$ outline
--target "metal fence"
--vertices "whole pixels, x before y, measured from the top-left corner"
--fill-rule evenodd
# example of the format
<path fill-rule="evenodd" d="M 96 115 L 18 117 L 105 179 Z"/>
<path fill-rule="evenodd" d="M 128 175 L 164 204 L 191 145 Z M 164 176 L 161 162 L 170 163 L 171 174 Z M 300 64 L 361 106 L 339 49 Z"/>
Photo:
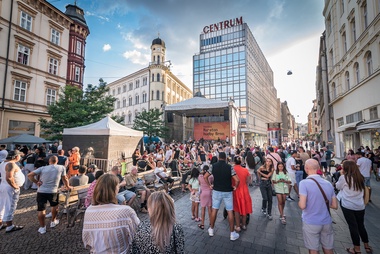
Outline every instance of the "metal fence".
<path fill-rule="evenodd" d="M 105 172 L 109 172 L 112 168 L 114 166 L 119 166 L 121 165 L 121 161 L 119 160 L 113 160 L 97 158 L 81 158 L 80 163 L 80 165 L 88 166 L 93 165 L 93 164 L 97 166 L 97 168 L 102 170 Z M 129 172 L 132 166 L 132 161 L 133 163 L 132 157 L 127 157 L 125 160 L 127 164 L 127 172 Z"/>

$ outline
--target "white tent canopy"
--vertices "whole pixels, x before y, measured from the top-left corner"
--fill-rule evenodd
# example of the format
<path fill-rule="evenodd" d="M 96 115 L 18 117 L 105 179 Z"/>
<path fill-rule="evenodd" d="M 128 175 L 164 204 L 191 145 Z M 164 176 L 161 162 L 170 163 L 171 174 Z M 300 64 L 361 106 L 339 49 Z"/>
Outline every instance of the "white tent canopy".
<path fill-rule="evenodd" d="M 90 136 L 98 135 L 121 136 L 143 137 L 143 132 L 131 129 L 120 124 L 116 122 L 108 116 L 95 123 L 83 126 L 72 128 L 64 128 L 63 135 L 92 135 Z"/>
<path fill-rule="evenodd" d="M 230 105 L 228 101 L 223 101 L 219 100 L 209 99 L 202 97 L 194 97 L 187 100 L 173 104 L 165 106 L 165 111 L 189 110 L 196 109 L 221 108 L 226 108 Z"/>

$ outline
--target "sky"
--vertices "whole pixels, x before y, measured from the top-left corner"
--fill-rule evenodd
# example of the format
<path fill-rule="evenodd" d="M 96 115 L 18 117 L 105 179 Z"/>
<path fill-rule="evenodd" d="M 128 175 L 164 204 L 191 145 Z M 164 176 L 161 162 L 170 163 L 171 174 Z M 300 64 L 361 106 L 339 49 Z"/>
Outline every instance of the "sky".
<path fill-rule="evenodd" d="M 110 83 L 143 68 L 148 66 L 150 59 L 150 48 L 152 40 L 160 36 L 166 43 L 166 59 L 172 61 L 171 71 L 191 89 L 193 88 L 192 71 L 192 58 L 194 54 L 199 53 L 199 37 L 204 26 L 212 24 L 242 16 L 244 21 L 249 27 L 274 72 L 274 85 L 277 90 L 277 94 L 281 101 L 287 101 L 291 113 L 295 116 L 296 122 L 307 123 L 307 116 L 312 107 L 312 101 L 316 96 L 315 88 L 316 68 L 318 61 L 319 38 L 324 30 L 324 19 L 322 14 L 324 1 L 318 0 L 238 0 L 232 1 L 218 0 L 76 0 L 76 4 L 84 10 L 86 20 L 91 34 L 87 37 L 84 84 L 98 84 L 99 78 L 103 78 L 105 82 Z M 74 4 L 74 0 L 47 0 L 64 13 L 66 4 Z M 290 69 L 294 75 L 286 75 Z"/>

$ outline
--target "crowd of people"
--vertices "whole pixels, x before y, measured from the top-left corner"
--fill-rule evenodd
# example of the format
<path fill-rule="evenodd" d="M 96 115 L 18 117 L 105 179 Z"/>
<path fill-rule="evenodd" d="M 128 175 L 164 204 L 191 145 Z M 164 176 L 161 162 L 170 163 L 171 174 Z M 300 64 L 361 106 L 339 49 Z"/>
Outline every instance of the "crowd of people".
<path fill-rule="evenodd" d="M 335 154 L 328 147 L 306 150 L 302 147 L 282 146 L 261 148 L 257 146 L 247 147 L 231 145 L 227 142 L 205 142 L 196 142 L 164 144 L 152 143 L 143 150 L 137 148 L 132 156 L 132 166 L 129 170 L 124 162 L 108 171 L 100 169 L 95 165 L 88 166 L 80 165 L 80 151 L 78 147 L 72 148 L 65 157 L 64 151 L 56 144 L 49 148 L 43 146 L 25 150 L 17 149 L 6 154 L 4 162 L 0 164 L 0 173 L 3 178 L 0 184 L 0 194 L 6 196 L 0 202 L 0 226 L 8 233 L 21 230 L 24 226 L 12 224 L 20 193 L 20 187 L 37 189 L 37 208 L 40 234 L 46 234 L 45 217 L 51 217 L 50 228 L 56 227 L 59 223 L 57 216 L 59 187 L 69 190 L 76 186 L 89 185 L 85 202 L 86 209 L 83 226 L 83 244 L 94 253 L 108 252 L 117 253 L 184 253 L 184 235 L 182 227 L 176 220 L 174 202 L 170 195 L 175 181 L 174 176 L 179 177 L 182 192 L 188 192 L 191 204 L 190 218 L 198 223 L 199 229 L 204 230 L 206 221 L 206 209 L 208 214 L 208 233 L 210 237 L 214 236 L 217 214 L 223 202 L 229 225 L 230 240 L 235 241 L 240 237 L 239 233 L 246 230 L 253 208 L 249 189 L 258 186 L 262 197 L 261 212 L 269 221 L 273 220 L 273 197 L 277 198 L 279 220 L 286 226 L 285 203 L 297 200 L 302 212 L 304 243 L 311 253 L 317 253 L 321 243 L 324 253 L 333 253 L 334 239 L 330 209 L 337 209 L 339 204 L 347 221 L 354 246 L 346 250 L 350 253 L 360 253 L 360 239 L 368 253 L 372 252 L 364 224 L 365 205 L 363 195 L 365 188 L 370 187 L 370 175 L 372 170 L 379 178 L 379 149 L 359 148 L 357 152 L 349 151 L 341 166 L 334 173 L 332 178 L 334 183 L 325 179 L 330 179 L 332 163 Z M 139 170 L 154 172 L 157 182 L 161 183 L 164 190 L 156 191 L 149 189 L 143 179 L 139 177 Z M 148 213 L 149 221 L 140 222 L 135 210 L 131 208 L 137 199 L 140 206 L 137 212 Z M 49 201 L 51 212 L 46 215 L 46 209 Z M 3 156 L 5 149 L 0 149 L 0 156 Z"/>

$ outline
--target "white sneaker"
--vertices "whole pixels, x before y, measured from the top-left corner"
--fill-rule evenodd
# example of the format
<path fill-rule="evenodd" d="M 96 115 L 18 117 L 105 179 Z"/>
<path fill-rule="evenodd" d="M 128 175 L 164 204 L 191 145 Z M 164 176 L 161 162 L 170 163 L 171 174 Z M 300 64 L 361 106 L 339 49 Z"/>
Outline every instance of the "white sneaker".
<path fill-rule="evenodd" d="M 239 237 L 240 235 L 236 232 L 234 231 L 230 233 L 230 240 L 233 241 L 237 240 Z"/>
<path fill-rule="evenodd" d="M 47 214 L 46 215 L 45 217 L 47 218 L 51 218 L 52 217 L 52 213 L 51 212 Z"/>
<path fill-rule="evenodd" d="M 210 226 L 208 229 L 209 236 L 212 236 L 210 237 L 214 236 L 214 231 Z"/>
<path fill-rule="evenodd" d="M 50 227 L 52 228 L 56 227 L 59 223 L 59 221 L 60 220 L 56 219 L 55 220 L 51 222 Z"/>
<path fill-rule="evenodd" d="M 44 227 L 40 227 L 38 230 L 39 233 L 41 234 L 45 234 L 46 232 L 46 226 Z"/>

